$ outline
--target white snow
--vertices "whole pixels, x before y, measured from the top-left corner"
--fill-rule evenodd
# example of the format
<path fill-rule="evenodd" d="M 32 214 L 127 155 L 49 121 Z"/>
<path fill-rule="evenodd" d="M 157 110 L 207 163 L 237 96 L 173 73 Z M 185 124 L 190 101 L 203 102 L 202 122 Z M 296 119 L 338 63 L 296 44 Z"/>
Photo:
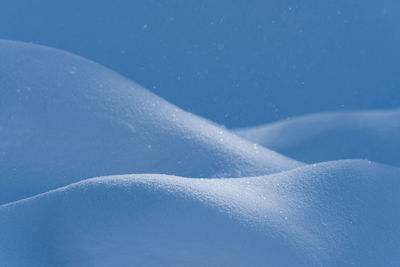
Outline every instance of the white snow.
<path fill-rule="evenodd" d="M 396 266 L 400 261 L 400 208 L 400 168 L 358 159 L 343 159 L 350 157 L 368 158 L 395 165 L 399 162 L 399 110 L 329 113 L 310 115 L 255 128 L 234 130 L 235 134 L 211 122 L 182 110 L 108 69 L 83 58 L 51 48 L 10 41 L 0 41 L 0 266 Z M 267 148 L 273 149 L 296 158 L 292 159 Z M 295 159 L 320 163 L 306 164 Z M 320 162 L 329 159 L 339 160 Z"/>
<path fill-rule="evenodd" d="M 383 163 L 400 166 L 400 109 L 386 110 L 381 111 L 375 110 L 319 113 L 301 116 L 261 126 L 232 130 L 238 135 L 246 139 L 300 160 L 308 162 L 316 162 L 347 158 L 366 158 Z"/>
<path fill-rule="evenodd" d="M 0 203 L 16 200 L 74 182 L 84 177 L 118 174 L 139 173 L 158 173 L 179 175 L 193 177 L 234 177 L 267 174 L 302 166 L 300 162 L 288 158 L 265 148 L 253 150 L 253 144 L 223 130 L 215 124 L 184 111 L 158 97 L 134 83 L 104 67 L 82 58 L 55 49 L 29 44 L 6 41 L 0 41 L 0 70 L 2 74 L 0 104 L 0 124 L 3 128 L 0 132 L 0 172 L 5 179 L 0 180 Z M 75 71 L 74 76 L 69 75 L 71 68 Z M 26 90 L 16 93 L 20 88 L 31 88 Z M 47 180 L 40 184 L 36 179 Z"/>
<path fill-rule="evenodd" d="M 345 160 L 317 164 L 266 176 L 223 179 L 197 179 L 163 175 L 122 175 L 89 179 L 33 197 L 4 205 L 0 209 L 1 248 L 0 261 L 11 266 L 54 266 L 79 264 L 89 266 L 132 265 L 181 265 L 218 266 L 222 265 L 323 266 L 343 266 L 353 262 L 360 266 L 370 266 L 385 265 L 400 261 L 398 252 L 400 228 L 400 212 L 396 204 L 400 199 L 398 192 L 400 185 L 400 169 L 381 165 L 361 160 Z"/>

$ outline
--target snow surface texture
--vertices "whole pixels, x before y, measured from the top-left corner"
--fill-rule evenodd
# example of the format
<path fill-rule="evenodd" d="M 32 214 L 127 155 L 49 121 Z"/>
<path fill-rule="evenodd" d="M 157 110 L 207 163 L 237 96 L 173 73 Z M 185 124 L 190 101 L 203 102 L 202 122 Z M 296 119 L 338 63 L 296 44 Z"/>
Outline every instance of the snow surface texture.
<path fill-rule="evenodd" d="M 324 160 L 363 157 L 398 166 L 399 132 L 399 111 L 317 114 L 252 129 L 236 130 L 234 134 L 206 120 L 181 110 L 112 71 L 82 58 L 51 48 L 9 41 L 0 42 L 0 266 L 316 266 L 396 266 L 400 261 L 400 193 L 400 169 L 365 160 L 351 159 L 322 162 Z M 289 152 L 301 160 L 322 163 L 308 165 L 274 152 L 268 148 Z"/>
<path fill-rule="evenodd" d="M 300 160 L 308 162 L 316 162 L 347 158 L 366 158 L 383 163 L 400 166 L 400 109 L 395 110 L 379 111 L 335 112 L 314 114 L 297 117 L 274 123 L 263 126 L 233 130 L 236 134 L 246 139 Z"/>
<path fill-rule="evenodd" d="M 178 175 L 192 177 L 235 177 L 267 174 L 297 167 L 302 164 L 265 148 L 254 145 L 207 121 L 166 102 L 138 85 L 99 65 L 82 58 L 57 50 L 29 44 L 0 41 L 0 79 L 1 84 L 0 99 L 0 171 L 3 178 L 0 182 L 0 187 L 4 190 L 0 197 L 0 203 L 11 201 L 39 193 L 89 177 L 108 175 L 134 173 L 157 173 Z"/>

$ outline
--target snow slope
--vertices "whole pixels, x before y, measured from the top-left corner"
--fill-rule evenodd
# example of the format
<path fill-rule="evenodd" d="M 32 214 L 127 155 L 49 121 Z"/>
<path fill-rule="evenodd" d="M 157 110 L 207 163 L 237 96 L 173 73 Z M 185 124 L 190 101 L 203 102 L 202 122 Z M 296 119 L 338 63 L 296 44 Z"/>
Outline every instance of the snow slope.
<path fill-rule="evenodd" d="M 85 59 L 51 48 L 10 41 L 0 41 L 0 266 L 396 266 L 400 260 L 400 213 L 398 206 L 400 199 L 400 168 L 362 160 L 339 160 L 307 165 L 263 147 L 270 147 L 308 161 L 322 161 L 326 159 L 360 156 L 394 164 L 398 164 L 399 132 L 399 111 L 331 113 L 306 116 L 258 128 L 237 130 L 234 134 L 206 120 L 184 111 L 106 68 Z"/>
<path fill-rule="evenodd" d="M 139 173 L 159 173 L 195 177 L 232 177 L 267 174 L 300 166 L 303 164 L 264 148 L 255 146 L 208 121 L 186 112 L 156 96 L 143 88 L 106 68 L 80 57 L 54 49 L 30 44 L 8 41 L 0 41 L 0 176 L 0 203 L 15 200 L 68 184 L 84 177 L 90 177 L 116 174 Z M 38 183 L 37 178 L 45 182 Z"/>
<path fill-rule="evenodd" d="M 393 266 L 400 261 L 399 247 L 400 221 L 400 212 L 396 205 L 400 199 L 400 169 L 377 164 L 363 160 L 345 160 L 306 166 L 289 171 L 265 176 L 232 179 L 198 179 L 161 175 L 123 175 L 90 179 L 30 198 L 0 206 L 0 261 L 5 266 L 166 266 L 330 266 Z"/>
<path fill-rule="evenodd" d="M 246 128 L 234 130 L 236 134 L 246 139 L 300 160 L 308 162 L 318 162 L 330 160 L 349 158 L 367 158 L 371 160 L 393 165 L 400 166 L 400 108 L 395 110 L 377 111 L 356 111 L 319 113 L 296 117 L 262 126 Z"/>

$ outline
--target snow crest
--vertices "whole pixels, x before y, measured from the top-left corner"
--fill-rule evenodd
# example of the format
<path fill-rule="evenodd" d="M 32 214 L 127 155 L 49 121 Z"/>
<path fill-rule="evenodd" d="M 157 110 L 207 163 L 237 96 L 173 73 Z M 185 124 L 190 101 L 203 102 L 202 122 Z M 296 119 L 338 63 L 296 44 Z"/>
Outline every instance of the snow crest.
<path fill-rule="evenodd" d="M 231 131 L 178 108 L 131 81 L 89 60 L 51 48 L 12 41 L 0 41 L 0 266 L 354 266 L 394 266 L 400 262 L 400 212 L 398 208 L 400 187 L 399 150 L 400 131 L 399 110 L 327 113 L 309 115 L 263 126 Z M 367 158 L 387 165 L 361 159 L 345 158 Z"/>

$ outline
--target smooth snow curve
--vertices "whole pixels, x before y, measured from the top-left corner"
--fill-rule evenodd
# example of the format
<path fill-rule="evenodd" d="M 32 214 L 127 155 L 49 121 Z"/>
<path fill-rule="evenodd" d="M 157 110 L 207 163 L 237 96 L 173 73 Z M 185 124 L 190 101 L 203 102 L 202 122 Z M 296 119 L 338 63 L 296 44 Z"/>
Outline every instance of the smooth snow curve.
<path fill-rule="evenodd" d="M 400 169 L 366 160 L 340 160 L 307 165 L 267 149 L 272 148 L 306 161 L 322 161 L 328 158 L 362 157 L 399 165 L 400 131 L 399 111 L 329 113 L 306 116 L 257 128 L 236 130 L 235 134 L 206 120 L 182 110 L 106 68 L 80 57 L 54 49 L 18 42 L 0 41 L 0 266 L 269 266 L 397 266 L 400 261 L 400 209 Z"/>
<path fill-rule="evenodd" d="M 7 266 L 147 266 L 151 265 L 244 266 L 390 266 L 400 261 L 398 250 L 400 243 L 400 210 L 396 207 L 400 200 L 400 169 L 385 166 L 362 160 L 348 160 L 317 164 L 267 176 L 231 179 L 198 179 L 161 175 L 126 175 L 90 179 L 40 195 L 0 207 L 0 261 Z"/>
<path fill-rule="evenodd" d="M 317 162 L 349 158 L 365 158 L 382 163 L 400 166 L 400 109 L 395 110 L 377 111 L 331 112 L 314 114 L 296 117 L 262 126 L 239 129 L 233 131 L 238 135 L 248 140 L 259 144 L 299 160 L 307 162 Z"/>
<path fill-rule="evenodd" d="M 267 174 L 297 167 L 303 164 L 261 147 L 257 147 L 206 120 L 184 111 L 158 97 L 134 83 L 104 67 L 80 57 L 51 48 L 18 42 L 0 41 L 0 176 L 0 203 L 16 200 L 74 182 L 82 178 L 117 174 L 140 173 L 154 173 L 171 174 L 192 177 L 235 177 Z"/>

